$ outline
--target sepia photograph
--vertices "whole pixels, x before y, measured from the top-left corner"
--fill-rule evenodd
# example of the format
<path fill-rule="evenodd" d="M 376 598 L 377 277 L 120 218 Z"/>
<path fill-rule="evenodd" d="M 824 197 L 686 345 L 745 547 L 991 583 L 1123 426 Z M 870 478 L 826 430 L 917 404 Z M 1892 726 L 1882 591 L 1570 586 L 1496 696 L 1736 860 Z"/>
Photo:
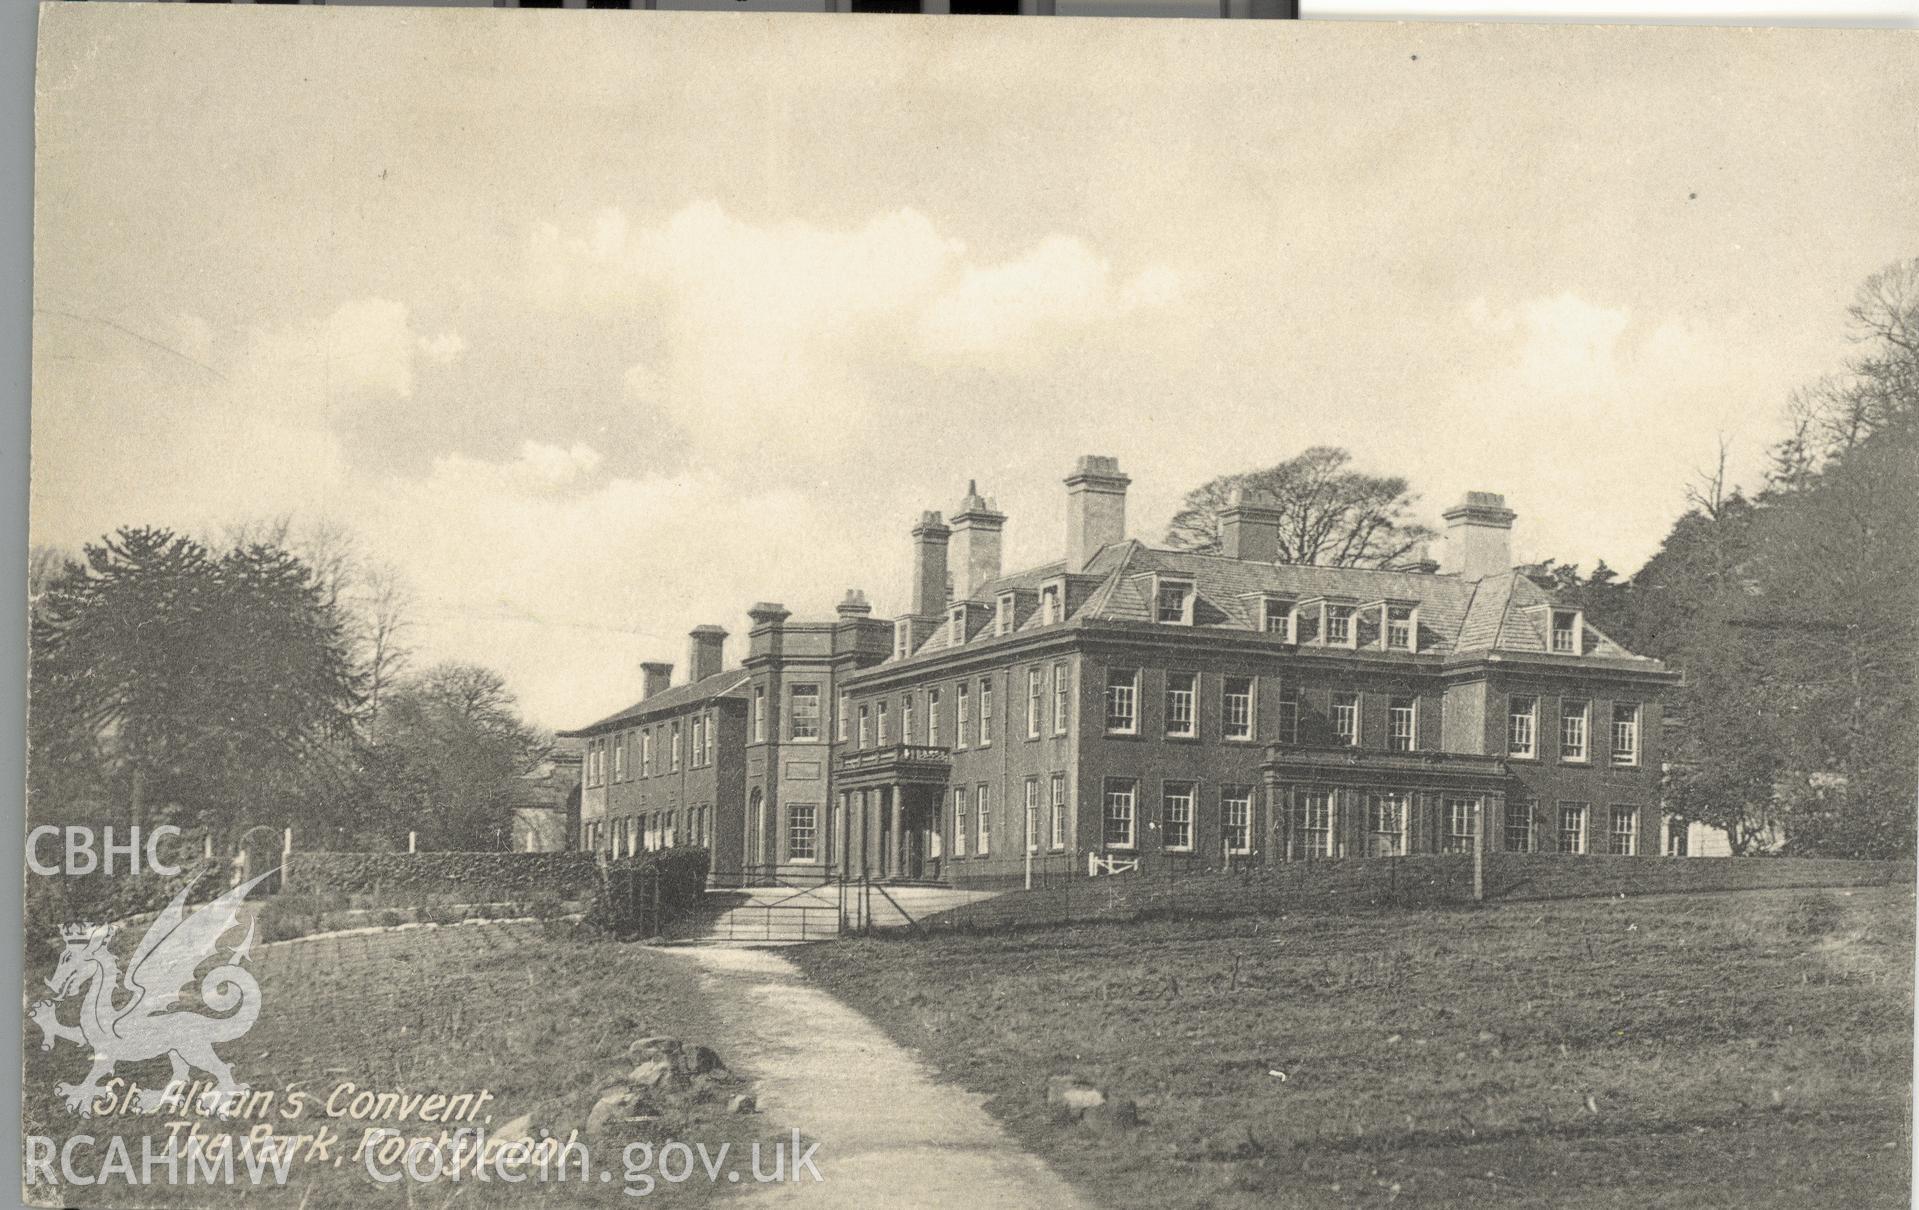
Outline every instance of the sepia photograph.
<path fill-rule="evenodd" d="M 1919 31 L 1077 18 L 1069 0 L 822 0 L 703 13 L 261 3 L 45 4 L 39 14 L 34 125 L 21 1196 L 45 1207 L 494 1207 L 528 1203 L 866 1207 L 1890 1207 L 1911 1205 L 1919 748 Z M 1207 1 L 1200 16 L 1295 17 L 1277 0 Z"/>

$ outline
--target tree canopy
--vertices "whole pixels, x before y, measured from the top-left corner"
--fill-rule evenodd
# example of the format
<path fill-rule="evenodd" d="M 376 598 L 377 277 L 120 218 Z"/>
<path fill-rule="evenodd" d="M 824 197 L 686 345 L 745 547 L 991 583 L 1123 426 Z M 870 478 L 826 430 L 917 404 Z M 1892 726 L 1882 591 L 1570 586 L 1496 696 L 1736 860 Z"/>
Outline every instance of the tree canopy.
<path fill-rule="evenodd" d="M 513 784 L 546 752 L 544 738 L 523 723 L 503 677 L 475 664 L 443 664 L 406 679 L 406 585 L 389 569 L 367 564 L 339 530 L 298 533 L 285 521 L 233 530 L 221 554 L 206 542 L 154 527 L 123 527 L 73 559 L 53 550 L 36 551 L 31 570 L 29 805 L 37 821 L 160 823 L 205 829 L 225 843 L 251 825 L 294 826 L 312 845 L 397 847 L 411 831 L 440 848 L 498 848 L 509 841 Z"/>
<path fill-rule="evenodd" d="M 1912 720 L 1919 715 L 1919 492 L 1919 258 L 1892 265 L 1864 282 L 1849 313 L 1856 352 L 1840 371 L 1797 393 L 1788 404 L 1789 435 L 1774 446 L 1766 484 L 1750 498 L 1725 484 L 1722 469 L 1689 494 L 1693 506 L 1675 523 L 1660 549 L 1619 596 L 1571 571 L 1557 587 L 1603 600 L 1612 634 L 1638 653 L 1664 659 L 1686 676 L 1666 707 L 1673 717 L 1665 795 L 1670 811 L 1726 829 L 1736 852 L 1782 835 L 1790 851 L 1839 856 L 1893 856 L 1913 853 L 1919 742 Z"/>
<path fill-rule="evenodd" d="M 1351 469 L 1348 450 L 1318 445 L 1271 467 L 1216 477 L 1188 492 L 1169 525 L 1165 541 L 1172 546 L 1207 552 L 1220 550 L 1219 511 L 1230 503 L 1236 491 L 1248 493 L 1280 511 L 1278 562 L 1335 566 L 1388 567 L 1419 560 L 1434 531 L 1411 518 L 1417 499 L 1403 477 L 1373 475 Z"/>
<path fill-rule="evenodd" d="M 33 780 L 51 794 L 73 794 L 88 779 L 94 796 L 124 803 L 131 822 L 140 823 L 150 802 L 190 804 L 189 816 L 239 812 L 250 791 L 293 769 L 308 771 L 324 756 L 351 742 L 353 715 L 361 700 L 361 675 L 351 662 L 341 625 L 307 566 L 283 549 L 256 544 L 215 556 L 200 543 L 157 528 L 122 528 L 46 581 L 33 614 L 31 680 Z"/>

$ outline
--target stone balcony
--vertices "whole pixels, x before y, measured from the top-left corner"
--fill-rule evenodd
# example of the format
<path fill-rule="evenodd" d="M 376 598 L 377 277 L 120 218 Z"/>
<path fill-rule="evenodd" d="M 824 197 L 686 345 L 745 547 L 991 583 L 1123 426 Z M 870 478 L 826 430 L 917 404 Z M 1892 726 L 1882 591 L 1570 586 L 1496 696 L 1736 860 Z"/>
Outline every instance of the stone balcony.
<path fill-rule="evenodd" d="M 944 785 L 949 779 L 952 763 L 951 751 L 947 748 L 925 745 L 896 744 L 884 747 L 844 752 L 837 757 L 835 778 L 845 786 L 888 784 L 913 785 Z"/>

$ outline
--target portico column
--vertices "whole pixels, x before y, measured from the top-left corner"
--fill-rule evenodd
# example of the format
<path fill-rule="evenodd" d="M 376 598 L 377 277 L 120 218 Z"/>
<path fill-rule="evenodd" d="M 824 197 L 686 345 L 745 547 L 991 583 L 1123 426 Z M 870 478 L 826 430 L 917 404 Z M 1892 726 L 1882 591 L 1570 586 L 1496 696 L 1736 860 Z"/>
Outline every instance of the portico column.
<path fill-rule="evenodd" d="M 905 872 L 905 844 L 902 793 L 900 787 L 894 787 L 891 792 L 891 817 L 892 837 L 891 850 L 892 876 L 901 877 Z"/>
<path fill-rule="evenodd" d="M 871 841 L 871 822 L 873 794 L 870 790 L 860 790 L 860 877 L 867 878 L 873 874 L 871 870 L 871 849 L 874 845 Z"/>

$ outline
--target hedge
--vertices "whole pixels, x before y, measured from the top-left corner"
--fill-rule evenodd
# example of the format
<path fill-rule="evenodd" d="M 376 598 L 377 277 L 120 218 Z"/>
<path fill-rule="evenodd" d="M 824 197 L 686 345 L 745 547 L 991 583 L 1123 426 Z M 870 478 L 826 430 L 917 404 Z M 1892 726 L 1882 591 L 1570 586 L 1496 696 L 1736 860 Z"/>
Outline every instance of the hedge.
<path fill-rule="evenodd" d="M 586 923 L 616 936 L 651 936 L 664 934 L 671 925 L 701 904 L 710 867 L 710 853 L 704 848 L 675 848 L 645 852 L 607 863 L 599 891 L 587 913 Z"/>
<path fill-rule="evenodd" d="M 283 868 L 284 887 L 289 891 L 376 895 L 386 898 L 433 895 L 450 896 L 469 902 L 499 902 L 525 900 L 544 894 L 577 899 L 596 892 L 600 882 L 595 854 L 579 852 L 345 852 L 296 851 L 286 856 Z"/>
<path fill-rule="evenodd" d="M 1247 867 L 1233 873 L 1156 871 L 1089 878 L 1054 879 L 1032 891 L 1015 891 L 937 913 L 919 922 L 920 927 L 999 928 L 1088 920 L 1128 920 L 1151 916 L 1226 917 L 1299 910 L 1363 910 L 1387 907 L 1427 907 L 1472 903 L 1472 860 L 1465 855 L 1419 855 L 1389 859 L 1333 859 Z M 1483 878 L 1487 902 L 1584 898 L 1768 889 L 1913 884 L 1913 862 L 1794 858 L 1653 858 L 1582 855 L 1488 853 Z"/>
<path fill-rule="evenodd" d="M 205 902 L 228 888 L 228 862 L 218 858 L 187 863 L 179 875 L 163 876 L 147 873 L 108 876 L 98 872 L 82 875 L 28 873 L 25 899 L 26 951 L 30 965 L 56 956 L 64 944 L 60 931 L 66 924 L 83 921 L 93 923 L 121 922 L 159 912 L 184 886 L 189 903 Z"/>
<path fill-rule="evenodd" d="M 1646 858 L 1589 855 L 1493 853 L 1486 860 L 1486 886 L 1488 899 L 1534 900 L 1581 897 L 1862 885 L 1911 884 L 1915 876 L 1913 862 L 1807 858 L 1741 857 Z"/>

